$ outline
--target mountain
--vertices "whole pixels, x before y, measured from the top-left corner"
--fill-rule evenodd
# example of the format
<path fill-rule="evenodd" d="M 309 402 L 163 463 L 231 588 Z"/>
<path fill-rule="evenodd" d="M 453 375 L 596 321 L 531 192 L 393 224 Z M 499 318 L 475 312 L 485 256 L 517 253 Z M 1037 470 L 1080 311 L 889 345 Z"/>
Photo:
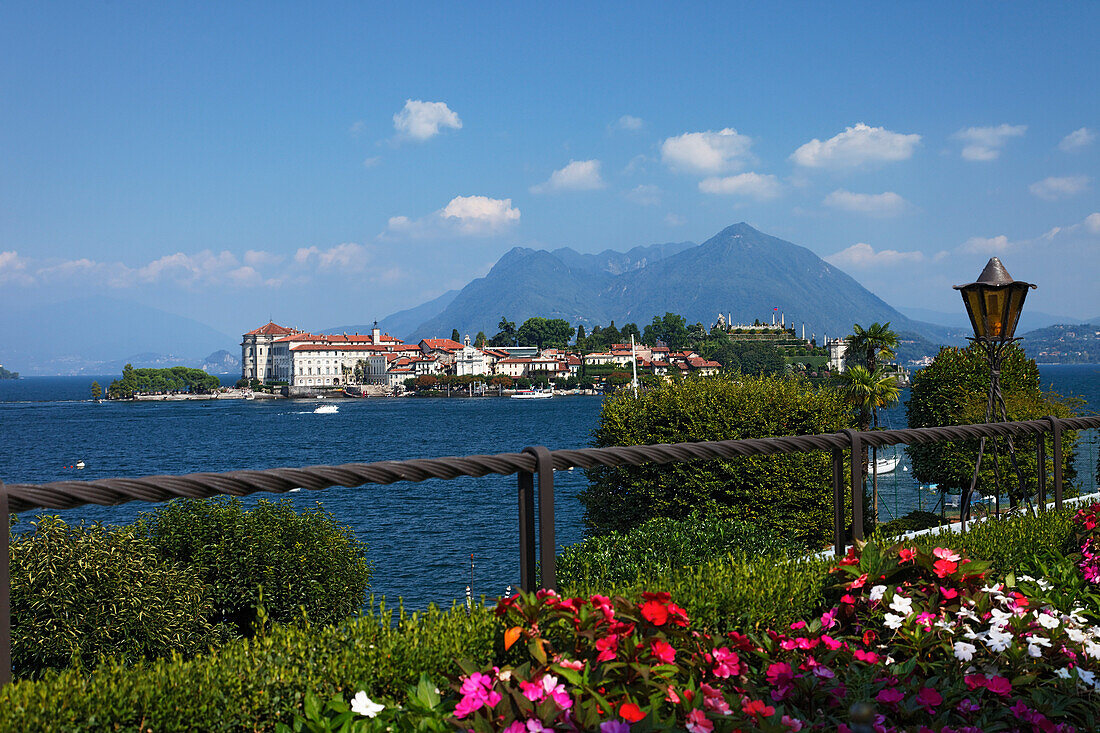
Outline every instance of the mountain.
<path fill-rule="evenodd" d="M 415 338 L 448 333 L 454 327 L 461 332 L 495 334 L 501 314 L 518 324 L 530 316 L 560 318 L 585 325 L 634 322 L 643 327 L 655 316 L 670 311 L 709 327 L 721 312 L 742 323 L 768 319 L 777 307 L 791 325 L 806 324 L 807 334 L 839 336 L 850 332 L 853 323 L 890 322 L 898 333 L 912 333 L 937 342 L 953 340 L 952 329 L 910 319 L 805 248 L 762 233 L 743 222 L 727 228 L 702 244 L 657 245 L 658 249 L 636 248 L 619 259 L 605 252 L 597 255 L 515 248 L 504 255 L 486 276 L 468 284 L 444 310 L 416 328 Z M 622 263 L 635 265 L 623 270 Z"/>
<path fill-rule="evenodd" d="M 439 313 L 449 305 L 460 292 L 457 290 L 450 290 L 432 300 L 415 307 L 390 314 L 379 321 L 378 326 L 383 332 L 403 339 L 410 334 L 422 323 Z M 359 324 L 348 326 L 332 327 L 320 331 L 321 334 L 331 334 L 352 333 L 367 334 L 371 332 L 374 324 Z"/>
<path fill-rule="evenodd" d="M 1020 343 L 1026 354 L 1040 363 L 1051 364 L 1063 364 L 1100 363 L 1100 317 L 1089 323 L 1075 324 L 1059 324 L 1027 332 L 1022 335 Z"/>
<path fill-rule="evenodd" d="M 218 349 L 238 350 L 239 337 L 232 337 L 195 320 L 129 301 L 97 296 L 74 299 L 54 304 L 16 307 L 0 312 L 0 330 L 5 336 L 0 342 L 0 362 L 28 375 L 58 375 L 88 373 L 112 373 L 116 364 L 132 363 L 153 366 L 180 364 L 197 367 L 204 355 Z M 119 356 L 132 354 L 127 360 Z"/>
<path fill-rule="evenodd" d="M 608 249 L 598 254 L 581 254 L 570 248 L 560 248 L 550 252 L 573 270 L 592 272 L 600 272 L 617 275 L 642 268 L 695 246 L 695 242 L 686 242 L 657 244 L 635 247 L 624 253 Z"/>
<path fill-rule="evenodd" d="M 946 312 L 914 307 L 902 307 L 897 309 L 912 319 L 940 325 L 957 330 L 964 336 L 972 335 L 972 329 L 965 308 L 962 304 L 960 299 L 958 311 Z M 1044 328 L 1058 324 L 1075 323 L 1079 320 L 1074 317 L 1053 315 L 1039 311 L 1032 311 L 1025 307 L 1017 327 L 1017 333 Z M 1100 319 L 1093 319 L 1094 323 Z"/>
<path fill-rule="evenodd" d="M 238 357 L 226 350 L 219 350 L 207 356 L 202 362 L 200 368 L 205 371 L 212 374 L 230 374 L 235 373 L 239 374 L 241 369 L 240 360 Z"/>

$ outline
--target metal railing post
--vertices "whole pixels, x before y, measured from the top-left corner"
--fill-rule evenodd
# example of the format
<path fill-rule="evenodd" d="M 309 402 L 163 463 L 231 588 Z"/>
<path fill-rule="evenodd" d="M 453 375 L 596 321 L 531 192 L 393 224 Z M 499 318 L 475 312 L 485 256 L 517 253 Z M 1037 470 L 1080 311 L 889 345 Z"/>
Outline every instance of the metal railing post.
<path fill-rule="evenodd" d="M 862 496 L 863 488 L 862 484 L 863 480 L 862 440 L 860 432 L 852 428 L 844 429 L 844 433 L 848 435 L 851 445 L 851 482 L 850 486 L 852 498 L 852 525 L 853 541 L 864 539 Z"/>
<path fill-rule="evenodd" d="M 2 481 L 0 481 L 0 687 L 11 682 L 12 672 L 12 645 L 10 591 L 11 586 L 10 567 L 10 540 L 11 530 L 9 505 L 7 491 Z"/>
<path fill-rule="evenodd" d="M 1037 495 L 1038 511 L 1046 511 L 1046 465 L 1045 434 L 1040 433 L 1038 437 L 1037 446 Z"/>
<path fill-rule="evenodd" d="M 536 558 L 534 545 L 535 531 L 534 492 L 534 478 L 533 473 L 526 471 L 518 471 L 519 534 L 520 556 L 520 587 L 526 592 L 534 591 L 534 583 L 536 567 Z"/>
<path fill-rule="evenodd" d="M 1058 418 L 1048 415 L 1045 419 L 1051 424 L 1052 442 L 1053 476 L 1055 503 L 1055 508 L 1059 510 L 1062 508 L 1063 492 L 1063 475 L 1061 434 L 1062 430 L 1061 424 Z"/>
<path fill-rule="evenodd" d="M 556 576 L 556 557 L 553 462 L 549 450 L 543 446 L 527 447 L 523 451 L 535 456 L 538 479 L 539 550 L 540 588 L 557 591 Z"/>
<path fill-rule="evenodd" d="M 844 505 L 844 494 L 843 477 L 844 461 L 843 450 L 839 448 L 832 448 L 832 476 L 834 511 L 834 548 L 836 556 L 843 556 L 845 552 L 844 523 L 845 516 Z"/>

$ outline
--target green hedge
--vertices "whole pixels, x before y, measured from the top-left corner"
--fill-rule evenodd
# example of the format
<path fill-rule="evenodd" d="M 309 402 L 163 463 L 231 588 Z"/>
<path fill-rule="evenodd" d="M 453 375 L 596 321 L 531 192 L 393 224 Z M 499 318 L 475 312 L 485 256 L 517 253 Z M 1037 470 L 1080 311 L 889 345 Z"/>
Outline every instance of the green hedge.
<path fill-rule="evenodd" d="M 380 607 L 338 626 L 312 627 L 305 625 L 275 626 L 270 633 L 233 642 L 212 653 L 189 660 L 171 658 L 130 666 L 108 661 L 91 674 L 70 670 L 49 673 L 39 681 L 19 681 L 0 690 L 0 731 L 189 731 L 219 733 L 272 730 L 277 721 L 290 723 L 308 691 L 324 699 L 333 694 L 365 690 L 373 697 L 403 696 L 407 686 L 416 683 L 422 669 L 438 676 L 457 671 L 456 659 L 469 659 L 479 667 L 492 661 L 494 638 L 500 635 L 494 615 L 479 604 L 470 615 L 457 606 L 445 612 L 435 608 L 416 614 L 395 613 Z"/>
<path fill-rule="evenodd" d="M 582 582 L 592 586 L 633 580 L 643 575 L 651 575 L 700 564 L 732 553 L 755 554 L 791 553 L 797 544 L 777 536 L 767 528 L 737 520 L 695 513 L 688 518 L 679 520 L 661 517 L 646 522 L 626 532 L 617 532 L 596 536 L 564 548 L 557 559 L 557 576 L 561 586 Z"/>

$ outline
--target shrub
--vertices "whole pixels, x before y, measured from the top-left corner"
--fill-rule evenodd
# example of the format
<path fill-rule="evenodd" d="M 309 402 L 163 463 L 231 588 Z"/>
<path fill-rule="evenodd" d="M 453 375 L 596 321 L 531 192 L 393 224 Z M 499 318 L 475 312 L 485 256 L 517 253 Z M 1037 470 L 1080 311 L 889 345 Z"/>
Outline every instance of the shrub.
<path fill-rule="evenodd" d="M 304 612 L 312 622 L 321 624 L 341 621 L 361 608 L 372 571 L 365 558 L 367 545 L 356 539 L 351 529 L 320 508 L 297 512 L 289 499 L 274 501 L 261 500 L 248 511 L 238 498 L 208 500 L 180 499 L 141 517 L 136 524 L 138 533 L 150 540 L 162 557 L 192 566 L 211 588 L 215 622 L 226 623 L 245 636 L 250 633 L 261 599 L 269 618 L 276 622 L 294 621 Z"/>
<path fill-rule="evenodd" d="M 598 532 L 628 529 L 654 517 L 684 518 L 696 510 L 771 529 L 775 534 L 819 546 L 832 534 L 831 461 L 824 451 L 689 463 L 589 469 L 590 486 L 581 494 L 587 525 Z M 800 378 L 722 376 L 665 384 L 636 398 L 625 392 L 603 402 L 594 442 L 598 446 L 628 445 L 738 439 L 838 431 L 852 425 L 850 410 L 836 390 L 814 387 Z"/>
<path fill-rule="evenodd" d="M 491 663 L 499 623 L 483 606 L 476 606 L 468 616 L 464 608 L 442 611 L 434 607 L 422 613 L 408 614 L 371 606 L 364 615 L 336 626 L 276 625 L 267 633 L 233 641 L 210 654 L 185 661 L 177 656 L 128 667 L 111 660 L 89 675 L 77 670 L 50 671 L 41 679 L 20 681 L 0 689 L 0 731 L 63 731 L 71 733 L 111 730 L 189 731 L 208 733 L 241 733 L 272 730 L 277 722 L 291 723 L 308 693 L 326 699 L 339 691 L 364 690 L 373 698 L 403 698 L 409 685 L 416 685 L 422 669 L 437 671 L 440 677 L 460 671 L 454 659 L 466 659 L 478 665 Z"/>
<path fill-rule="evenodd" d="M 766 529 L 734 520 L 693 513 L 689 518 L 678 520 L 661 517 L 646 522 L 624 533 L 617 532 L 593 537 L 564 549 L 557 559 L 557 575 L 560 583 L 565 584 L 582 581 L 593 585 L 635 581 L 639 576 L 695 565 L 736 552 L 747 554 L 782 553 L 793 549 L 791 542 L 777 537 Z"/>
<path fill-rule="evenodd" d="M 880 525 L 877 530 L 881 535 L 889 537 L 903 534 L 907 532 L 916 531 L 941 526 L 941 516 L 933 512 L 915 510 L 905 515 Z"/>
<path fill-rule="evenodd" d="M 89 527 L 67 525 L 57 517 L 40 517 L 33 532 L 17 537 L 11 545 L 11 596 L 13 668 L 16 677 L 37 675 L 46 669 L 70 666 L 93 667 L 102 655 L 116 656 L 123 664 L 178 653 L 189 657 L 215 640 L 207 618 L 212 608 L 201 581 L 191 569 L 158 557 L 155 548 L 128 528 L 110 529 L 97 525 Z"/>
<path fill-rule="evenodd" d="M 696 565 L 641 573 L 636 577 L 617 582 L 600 579 L 575 578 L 561 586 L 566 595 L 586 596 L 594 594 L 630 596 L 652 591 L 669 592 L 679 599 L 700 627 L 720 632 L 741 628 L 786 624 L 813 614 L 823 606 L 825 581 L 831 562 L 806 559 L 791 559 L 781 553 L 748 557 L 732 554 Z"/>

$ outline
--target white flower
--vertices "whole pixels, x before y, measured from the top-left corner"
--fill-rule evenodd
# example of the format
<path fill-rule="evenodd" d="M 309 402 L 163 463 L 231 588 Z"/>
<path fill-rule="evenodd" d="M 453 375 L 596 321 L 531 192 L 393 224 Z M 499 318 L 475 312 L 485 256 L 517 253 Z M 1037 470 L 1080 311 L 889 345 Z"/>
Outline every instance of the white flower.
<path fill-rule="evenodd" d="M 992 651 L 1001 652 L 1012 645 L 1013 638 L 1011 633 L 1006 633 L 998 629 L 991 629 L 986 634 L 986 642 Z"/>
<path fill-rule="evenodd" d="M 956 626 L 951 622 L 945 619 L 941 618 L 936 620 L 935 626 L 940 629 L 949 632 L 954 632 Z"/>
<path fill-rule="evenodd" d="M 884 617 L 886 626 L 891 629 L 896 630 L 901 627 L 904 621 L 904 617 L 890 613 L 886 613 Z"/>
<path fill-rule="evenodd" d="M 352 700 L 351 705 L 351 710 L 357 714 L 370 718 L 374 718 L 383 710 L 385 706 L 374 702 L 367 697 L 365 691 L 359 691 Z"/>
<path fill-rule="evenodd" d="M 1078 676 L 1081 681 L 1090 686 L 1095 687 L 1097 683 L 1095 675 L 1093 672 L 1086 670 L 1080 667 L 1076 667 Z"/>
<path fill-rule="evenodd" d="M 1022 582 L 1035 582 L 1035 578 L 1027 574 L 1018 576 L 1018 580 Z"/>
<path fill-rule="evenodd" d="M 1068 679 L 1071 677 L 1071 673 L 1069 669 L 1065 667 L 1058 669 L 1056 673 L 1058 677 L 1064 679 Z"/>
<path fill-rule="evenodd" d="M 1053 587 L 1052 583 L 1045 579 L 1040 578 L 1036 582 L 1039 587 L 1043 590 L 1049 590 Z"/>
<path fill-rule="evenodd" d="M 973 655 L 976 651 L 976 647 L 968 642 L 954 642 L 954 656 L 961 661 L 971 661 Z"/>
<path fill-rule="evenodd" d="M 970 640 L 974 640 L 978 638 L 978 634 L 973 631 L 974 630 L 967 629 L 963 634 L 964 637 Z"/>
<path fill-rule="evenodd" d="M 1095 659 L 1100 659 L 1100 643 L 1090 641 L 1085 644 L 1084 650 L 1087 655 Z"/>
<path fill-rule="evenodd" d="M 1002 628 L 1007 625 L 1013 615 L 993 607 L 990 612 L 991 614 L 991 627 L 998 628 Z"/>
<path fill-rule="evenodd" d="M 872 601 L 877 601 L 881 600 L 884 594 L 888 587 L 884 585 L 876 585 L 870 590 L 869 599 Z"/>
<path fill-rule="evenodd" d="M 1051 644 L 1050 640 L 1046 638 L 1037 636 L 1034 636 L 1028 639 L 1028 652 L 1029 656 L 1037 658 L 1042 656 L 1042 647 L 1050 648 Z"/>
<path fill-rule="evenodd" d="M 1036 612 L 1038 622 L 1042 626 L 1048 629 L 1052 629 L 1056 628 L 1060 625 L 1060 621 L 1055 617 L 1045 613 Z"/>
<path fill-rule="evenodd" d="M 912 600 L 899 594 L 895 594 L 892 599 L 889 607 L 903 616 L 906 616 L 912 613 Z"/>
<path fill-rule="evenodd" d="M 1066 633 L 1070 640 L 1078 644 L 1085 642 L 1086 638 L 1086 634 L 1078 629 L 1071 628 L 1067 628 Z"/>

